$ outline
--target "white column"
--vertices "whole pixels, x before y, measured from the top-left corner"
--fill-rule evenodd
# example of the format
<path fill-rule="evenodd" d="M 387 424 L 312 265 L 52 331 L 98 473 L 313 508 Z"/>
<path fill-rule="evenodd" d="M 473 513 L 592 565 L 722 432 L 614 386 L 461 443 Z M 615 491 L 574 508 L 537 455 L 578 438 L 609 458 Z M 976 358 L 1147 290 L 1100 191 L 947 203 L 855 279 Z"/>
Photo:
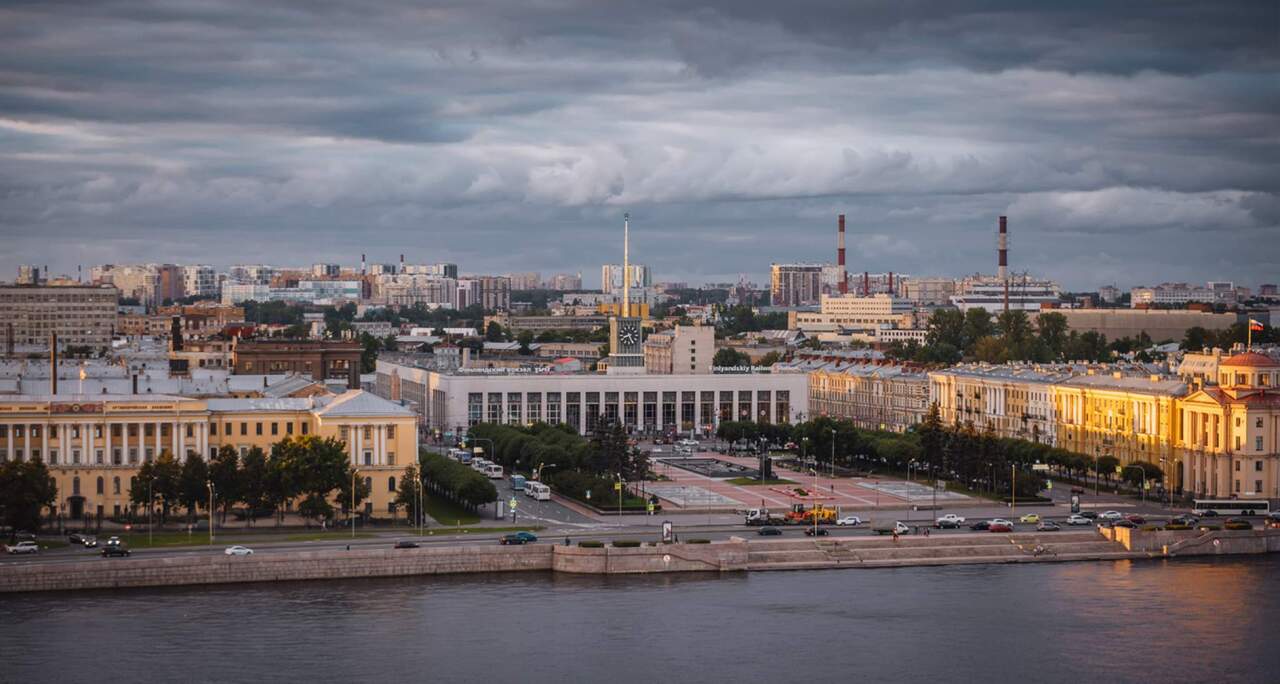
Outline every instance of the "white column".
<path fill-rule="evenodd" d="M 50 423 L 46 422 L 42 426 L 41 438 L 42 442 L 41 452 L 43 461 L 47 464 L 50 463 L 49 448 L 49 435 Z"/>
<path fill-rule="evenodd" d="M 179 424 L 175 421 L 170 421 L 169 424 L 171 428 L 170 444 L 170 448 L 178 462 L 183 462 L 185 459 L 185 455 L 178 449 L 178 430 Z"/>
<path fill-rule="evenodd" d="M 104 457 L 107 463 L 114 464 L 114 461 L 112 456 L 111 433 L 111 424 L 109 420 L 104 420 L 103 428 L 104 432 Z"/>
<path fill-rule="evenodd" d="M 187 423 L 179 421 L 180 422 L 175 423 L 177 447 L 180 455 L 180 460 L 185 461 L 187 452 L 185 440 L 185 428 L 187 427 Z"/>
<path fill-rule="evenodd" d="M 357 465 L 357 452 L 356 443 L 357 435 L 355 426 L 348 425 L 348 446 L 351 456 L 351 461 L 352 465 Z"/>
<path fill-rule="evenodd" d="M 15 458 L 15 448 L 14 444 L 15 440 L 14 433 L 14 424 L 5 424 L 6 431 L 7 453 L 7 461 L 13 462 Z"/>
<path fill-rule="evenodd" d="M 126 421 L 122 423 L 122 462 L 126 464 L 130 464 L 129 457 L 129 433 L 130 423 Z"/>
<path fill-rule="evenodd" d="M 93 464 L 94 462 L 92 427 L 91 423 L 85 422 L 81 424 L 81 446 L 83 454 L 83 462 L 87 464 Z"/>
<path fill-rule="evenodd" d="M 377 428 L 377 463 L 380 465 L 387 465 L 386 450 L 386 424 L 380 424 Z"/>
<path fill-rule="evenodd" d="M 353 426 L 354 437 L 353 440 L 355 444 L 355 461 L 357 465 L 363 465 L 363 434 L 362 436 L 363 426 Z"/>
<path fill-rule="evenodd" d="M 154 457 L 158 459 L 159 456 L 162 449 L 161 438 L 161 424 L 158 420 L 153 422 L 154 438 L 154 451 L 155 449 Z"/>
<path fill-rule="evenodd" d="M 209 453 L 208 436 L 208 421 L 202 421 L 199 425 L 198 432 L 199 448 L 203 456 L 207 458 Z"/>

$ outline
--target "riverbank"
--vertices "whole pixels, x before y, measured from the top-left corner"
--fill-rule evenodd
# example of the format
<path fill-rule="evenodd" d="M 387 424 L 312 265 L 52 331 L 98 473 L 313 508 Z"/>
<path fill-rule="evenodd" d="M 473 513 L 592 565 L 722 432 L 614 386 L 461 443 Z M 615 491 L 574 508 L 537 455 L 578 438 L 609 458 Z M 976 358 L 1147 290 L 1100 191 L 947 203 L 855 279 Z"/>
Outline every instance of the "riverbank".
<path fill-rule="evenodd" d="M 1269 553 L 1280 552 L 1280 530 L 1150 532 L 1119 528 L 1079 532 L 992 534 L 984 533 L 893 538 L 875 537 L 765 540 L 732 539 L 724 542 L 598 548 L 544 544 L 521 546 L 473 545 L 413 549 L 367 548 L 263 553 L 249 556 L 197 555 L 156 558 L 99 559 L 57 564 L 28 563 L 0 566 L 0 592 L 22 592 L 408 576 L 448 574 L 547 571 L 572 574 L 641 574 L 687 572 L 738 572 L 749 571 L 1110 560 Z"/>

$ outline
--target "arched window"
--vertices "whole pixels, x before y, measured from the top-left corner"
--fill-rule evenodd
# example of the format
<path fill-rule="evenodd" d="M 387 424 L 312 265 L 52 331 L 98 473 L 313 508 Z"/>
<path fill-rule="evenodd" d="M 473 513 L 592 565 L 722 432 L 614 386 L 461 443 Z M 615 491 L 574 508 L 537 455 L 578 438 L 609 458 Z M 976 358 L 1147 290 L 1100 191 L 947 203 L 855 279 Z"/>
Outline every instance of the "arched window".
<path fill-rule="evenodd" d="M 396 479 L 393 475 L 388 478 L 388 492 L 396 492 Z"/>
<path fill-rule="evenodd" d="M 120 478 L 117 476 L 113 478 L 113 494 L 118 495 L 121 493 L 121 483 Z"/>
<path fill-rule="evenodd" d="M 100 495 L 105 493 L 105 481 L 103 477 L 99 476 L 96 483 L 96 493 Z"/>
<path fill-rule="evenodd" d="M 73 480 L 73 495 L 78 496 L 80 495 L 80 480 L 79 476 L 75 476 Z"/>

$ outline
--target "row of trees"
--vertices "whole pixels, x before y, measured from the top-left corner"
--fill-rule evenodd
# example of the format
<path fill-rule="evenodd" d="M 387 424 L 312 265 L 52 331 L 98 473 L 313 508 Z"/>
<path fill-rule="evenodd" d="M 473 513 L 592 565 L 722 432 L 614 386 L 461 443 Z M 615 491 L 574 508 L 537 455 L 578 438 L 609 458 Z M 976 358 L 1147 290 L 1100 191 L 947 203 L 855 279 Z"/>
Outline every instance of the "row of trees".
<path fill-rule="evenodd" d="M 1208 330 L 1202 327 L 1196 326 L 1188 329 L 1180 345 L 1181 349 L 1189 351 L 1199 351 L 1203 349 L 1216 347 L 1224 349 L 1228 349 L 1235 344 L 1245 344 L 1249 339 L 1247 324 L 1242 322 L 1234 324 L 1229 328 L 1217 331 Z M 1276 326 L 1266 325 L 1261 331 L 1257 331 L 1252 334 L 1252 343 L 1257 344 L 1280 344 L 1280 330 Z"/>
<path fill-rule="evenodd" d="M 994 318 L 983 308 L 966 310 L 942 309 L 934 312 L 930 317 L 925 345 L 912 342 L 895 344 L 889 352 L 896 358 L 931 364 L 952 364 L 965 359 L 997 363 L 1012 361 L 1048 362 L 1062 360 L 1105 361 L 1113 356 L 1105 336 L 1099 333 L 1070 331 L 1065 316 L 1056 312 L 1048 312 L 1037 315 L 1033 323 L 1027 313 L 1019 310 L 1003 312 Z"/>
<path fill-rule="evenodd" d="M 179 463 L 170 452 L 164 451 L 153 461 L 144 464 L 130 487 L 130 499 L 134 504 L 160 507 L 161 522 L 166 522 L 173 508 L 184 507 L 189 521 L 193 521 L 199 509 L 209 509 L 209 483 L 213 485 L 213 507 L 221 511 L 223 519 L 236 504 L 244 504 L 251 522 L 259 512 L 274 512 L 278 525 L 282 522 L 287 503 L 300 499 L 297 512 L 305 518 L 317 520 L 332 519 L 335 511 L 330 501 L 336 496 L 344 507 L 352 502 L 352 471 L 346 449 L 340 440 L 311 435 L 289 437 L 273 445 L 270 458 L 256 446 L 242 457 L 234 447 L 225 444 L 209 462 L 198 454 L 190 454 L 184 463 Z M 362 478 L 355 478 L 354 504 L 357 508 L 370 494 L 369 486 Z"/>
<path fill-rule="evenodd" d="M 497 500 L 497 490 L 492 481 L 482 474 L 465 465 L 444 456 L 425 451 L 420 454 L 417 466 L 410 466 L 402 479 L 395 503 L 407 506 L 412 519 L 416 513 L 417 479 L 421 477 L 426 491 L 442 496 L 462 506 L 471 509 Z"/>
<path fill-rule="evenodd" d="M 26 461 L 7 461 L 0 464 L 0 524 L 9 529 L 11 540 L 18 531 L 37 531 L 40 523 L 41 513 L 45 508 L 54 508 L 57 492 L 55 483 L 44 463 L 37 459 Z"/>

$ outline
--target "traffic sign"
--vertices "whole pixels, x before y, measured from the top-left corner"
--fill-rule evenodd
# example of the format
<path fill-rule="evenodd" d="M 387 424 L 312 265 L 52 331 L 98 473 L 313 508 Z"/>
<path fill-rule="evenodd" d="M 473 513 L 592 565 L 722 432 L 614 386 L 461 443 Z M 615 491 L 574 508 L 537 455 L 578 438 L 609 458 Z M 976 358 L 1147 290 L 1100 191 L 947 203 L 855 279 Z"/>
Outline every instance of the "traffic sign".
<path fill-rule="evenodd" d="M 1049 465 L 1041 463 L 1036 463 L 1032 465 L 1032 471 L 1049 471 Z"/>
<path fill-rule="evenodd" d="M 621 482 L 616 482 L 615 481 L 614 486 L 615 491 L 620 491 L 622 490 L 622 486 Z"/>
<path fill-rule="evenodd" d="M 513 496 L 509 501 L 509 507 L 513 510 L 517 508 L 518 503 L 517 499 Z"/>
<path fill-rule="evenodd" d="M 1048 490 L 1052 490 L 1053 486 L 1053 485 L 1052 481 L 1048 481 L 1047 483 L 1046 481 L 1046 489 Z"/>

